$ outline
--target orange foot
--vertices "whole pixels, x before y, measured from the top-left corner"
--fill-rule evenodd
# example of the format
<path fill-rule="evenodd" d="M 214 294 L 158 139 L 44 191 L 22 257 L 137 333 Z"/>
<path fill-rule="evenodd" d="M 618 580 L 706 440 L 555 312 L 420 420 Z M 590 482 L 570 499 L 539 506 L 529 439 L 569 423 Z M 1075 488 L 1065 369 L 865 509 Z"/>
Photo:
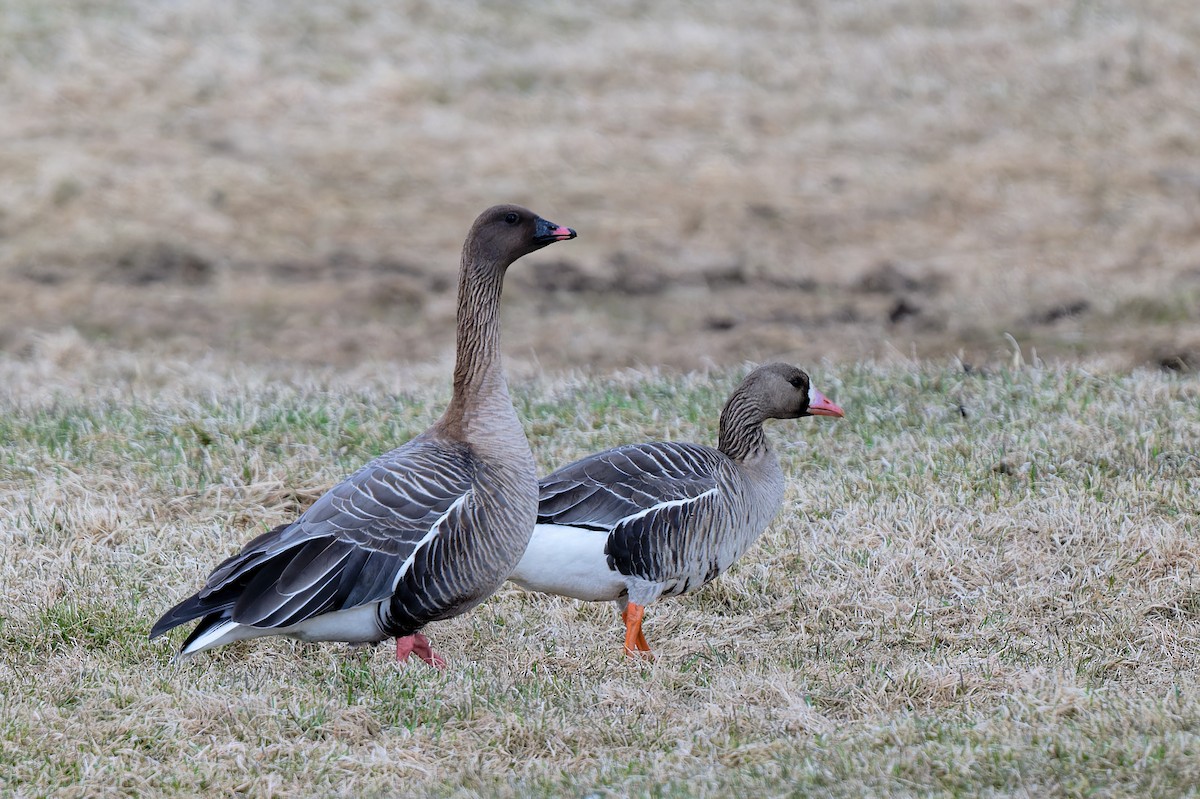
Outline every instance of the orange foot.
<path fill-rule="evenodd" d="M 644 614 L 644 606 L 628 603 L 621 614 L 626 626 L 626 633 L 624 650 L 626 655 L 632 657 L 641 657 L 652 661 L 654 657 L 642 632 L 642 622 Z"/>
<path fill-rule="evenodd" d="M 397 662 L 405 661 L 410 655 L 414 654 L 427 663 L 440 670 L 446 668 L 446 662 L 442 656 L 432 650 L 429 640 L 419 632 L 411 635 L 396 638 L 396 658 Z"/>

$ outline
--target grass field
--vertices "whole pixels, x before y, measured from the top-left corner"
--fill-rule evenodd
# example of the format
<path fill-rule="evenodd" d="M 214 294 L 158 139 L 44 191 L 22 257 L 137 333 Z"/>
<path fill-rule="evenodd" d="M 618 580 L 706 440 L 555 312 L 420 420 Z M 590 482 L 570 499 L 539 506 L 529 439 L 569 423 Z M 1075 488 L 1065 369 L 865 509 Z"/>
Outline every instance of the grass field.
<path fill-rule="evenodd" d="M 73 367 L 0 361 L 0 601 L 0 788 L 11 796 L 244 795 L 262 796 L 793 795 L 1190 796 L 1200 780 L 1200 490 L 1200 384 L 1192 377 L 1024 365 L 969 372 L 958 363 L 810 367 L 818 386 L 848 410 L 846 419 L 776 423 L 770 431 L 791 478 L 785 509 L 763 539 L 733 571 L 697 595 L 652 606 L 647 629 L 660 658 L 649 666 L 620 655 L 621 628 L 612 608 L 504 589 L 475 613 L 429 629 L 451 667 L 396 666 L 388 650 L 261 640 L 172 664 L 175 643 L 145 639 L 151 621 L 256 531 L 285 519 L 355 465 L 428 425 L 446 398 L 445 380 L 223 372 L 181 363 L 100 363 L 81 351 Z M 712 442 L 716 410 L 742 372 L 735 369 L 685 377 L 650 374 L 521 380 L 514 393 L 542 469 L 616 442 L 661 437 Z"/>
<path fill-rule="evenodd" d="M 1200 788 L 1200 381 L 1200 18 L 1194 0 L 683 2 L 505 2 L 10 0 L 0 3 L 0 796 L 184 796 L 1195 796 Z M 504 589 L 476 612 L 428 631 L 451 668 L 396 667 L 386 651 L 266 640 L 171 663 L 178 640 L 146 642 L 150 622 L 261 528 L 287 519 L 362 461 L 425 428 L 447 400 L 458 249 L 474 215 L 497 201 L 522 202 L 581 236 L 513 267 L 504 296 L 504 346 L 516 401 L 543 471 L 604 446 L 656 437 L 713 442 L 718 408 L 749 364 L 781 359 L 806 367 L 848 418 L 773 425 L 791 482 L 786 507 L 756 549 L 707 590 L 651 608 L 646 631 L 660 657 L 653 665 L 625 661 L 613 609 Z"/>

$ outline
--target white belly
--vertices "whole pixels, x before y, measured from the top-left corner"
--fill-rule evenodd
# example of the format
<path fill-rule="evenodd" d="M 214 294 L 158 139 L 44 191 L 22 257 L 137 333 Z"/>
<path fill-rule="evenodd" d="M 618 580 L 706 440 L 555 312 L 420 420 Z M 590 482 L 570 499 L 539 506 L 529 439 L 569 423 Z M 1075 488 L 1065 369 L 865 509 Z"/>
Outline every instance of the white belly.
<path fill-rule="evenodd" d="M 627 591 L 627 582 L 621 574 L 609 568 L 604 550 L 608 538 L 605 532 L 575 528 L 563 525 L 538 524 L 523 557 L 509 579 L 526 589 L 591 601 L 615 600 Z"/>
<path fill-rule="evenodd" d="M 381 601 L 323 614 L 291 626 L 277 628 L 248 626 L 229 621 L 217 625 L 191 643 L 181 654 L 188 655 L 241 640 L 274 635 L 285 636 L 307 641 L 335 641 L 355 643 L 374 642 L 386 638 L 379 626 L 379 608 Z"/>

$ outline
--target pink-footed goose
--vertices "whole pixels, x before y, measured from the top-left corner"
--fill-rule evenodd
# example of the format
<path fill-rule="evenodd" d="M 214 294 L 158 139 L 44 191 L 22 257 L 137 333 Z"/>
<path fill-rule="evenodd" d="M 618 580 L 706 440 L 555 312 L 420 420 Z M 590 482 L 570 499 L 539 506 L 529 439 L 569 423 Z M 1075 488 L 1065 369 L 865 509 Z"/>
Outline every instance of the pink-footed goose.
<path fill-rule="evenodd" d="M 486 210 L 475 221 L 463 245 L 458 293 L 456 358 L 452 398 L 443 416 L 423 433 L 398 448 L 377 457 L 321 497 L 297 519 L 258 536 L 216 568 L 199 591 L 165 613 L 151 629 L 151 638 L 195 619 L 201 620 L 182 645 L 182 656 L 239 640 L 278 634 L 311 641 L 375 642 L 395 637 L 397 661 L 413 653 L 434 666 L 445 666 L 420 631 L 427 623 L 459 615 L 481 602 L 501 585 L 523 553 L 534 526 L 537 503 L 536 471 L 530 448 L 511 402 L 501 367 L 498 312 L 504 275 L 512 262 L 553 242 L 575 238 L 575 231 L 554 224 L 519 206 L 503 204 Z"/>
<path fill-rule="evenodd" d="M 783 473 L 763 431 L 763 421 L 821 415 L 841 417 L 844 411 L 811 386 L 807 373 L 787 364 L 773 363 L 754 369 L 732 394 L 721 412 L 718 448 L 686 443 L 661 442 L 627 445 L 597 453 L 559 469 L 541 480 L 538 522 L 528 547 L 510 579 L 525 588 L 590 601 L 615 600 L 626 626 L 625 653 L 652 656 L 641 629 L 645 606 L 660 598 L 693 592 L 720 575 L 752 545 L 782 506 L 785 485 Z"/>

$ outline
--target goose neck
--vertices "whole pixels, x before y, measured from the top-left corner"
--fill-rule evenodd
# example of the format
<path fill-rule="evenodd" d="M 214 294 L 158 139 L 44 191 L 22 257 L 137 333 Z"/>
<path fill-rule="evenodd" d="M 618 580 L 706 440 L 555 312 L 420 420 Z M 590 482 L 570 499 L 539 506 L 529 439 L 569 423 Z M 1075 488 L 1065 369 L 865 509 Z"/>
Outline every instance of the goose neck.
<path fill-rule="evenodd" d="M 456 346 L 456 352 L 451 409 L 459 412 L 459 416 L 489 393 L 496 393 L 496 381 L 500 382 L 500 391 L 505 393 L 500 361 L 499 310 L 504 270 L 503 265 L 471 259 L 468 252 L 464 252 L 458 292 Z"/>
<path fill-rule="evenodd" d="M 723 408 L 720 419 L 719 449 L 734 461 L 742 462 L 769 451 L 769 445 L 763 429 L 764 415 L 758 403 L 751 397 L 741 391 L 736 391 Z"/>

